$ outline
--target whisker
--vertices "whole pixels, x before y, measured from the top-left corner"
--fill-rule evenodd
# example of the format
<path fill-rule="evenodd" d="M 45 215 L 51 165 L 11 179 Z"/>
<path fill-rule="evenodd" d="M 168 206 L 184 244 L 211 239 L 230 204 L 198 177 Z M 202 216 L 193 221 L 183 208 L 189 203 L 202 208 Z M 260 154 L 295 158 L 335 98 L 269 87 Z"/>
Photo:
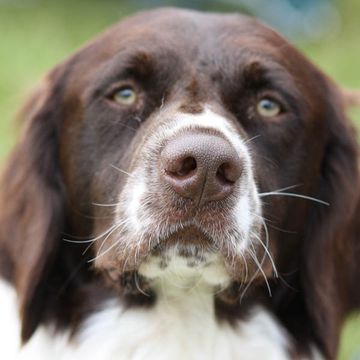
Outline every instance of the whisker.
<path fill-rule="evenodd" d="M 134 116 L 133 119 L 135 120 L 140 124 L 141 124 L 143 120 L 138 116 Z M 135 130 L 136 132 L 136 129 L 132 129 Z"/>
<path fill-rule="evenodd" d="M 257 214 L 253 212 L 251 212 L 252 215 L 257 217 L 261 219 L 261 221 L 263 220 L 267 223 L 267 227 L 269 227 L 281 232 L 291 234 L 298 234 L 296 233 L 298 232 L 294 231 L 283 229 L 275 225 L 274 224 L 275 221 L 280 221 L 278 220 L 272 220 L 261 215 Z"/>
<path fill-rule="evenodd" d="M 248 250 L 250 255 L 254 261 L 258 268 L 264 278 L 269 294 L 270 297 L 272 297 L 272 294 L 270 286 L 266 276 L 262 268 L 262 263 L 260 264 L 255 254 L 250 250 Z"/>
<path fill-rule="evenodd" d="M 89 260 L 88 262 L 92 262 L 106 254 L 109 251 L 120 243 L 121 239 L 118 239 L 120 240 L 114 242 L 114 244 L 113 244 L 103 252 L 101 254 L 101 251 L 108 238 L 117 230 L 122 226 L 123 226 L 126 224 L 127 220 L 125 220 L 116 225 L 110 232 L 103 241 L 97 252 L 97 254 L 94 258 Z"/>
<path fill-rule="evenodd" d="M 275 276 L 278 277 L 278 273 L 275 264 L 268 248 L 270 239 L 269 232 L 266 223 L 267 222 L 263 219 L 261 220 L 264 228 L 265 233 L 266 245 L 264 244 L 263 243 L 259 235 L 259 239 L 260 243 L 264 246 L 264 248 L 268 255 L 272 264 Z"/>
<path fill-rule="evenodd" d="M 137 129 L 133 127 L 123 123 L 121 123 L 121 126 L 129 129 L 133 131 L 134 132 L 138 131 L 137 130 Z M 135 119 L 136 121 L 138 120 L 136 119 Z"/>
<path fill-rule="evenodd" d="M 92 243 L 96 241 L 104 236 L 116 226 L 117 225 L 112 225 L 111 227 L 104 232 L 97 236 L 93 238 L 89 239 L 90 238 L 84 238 L 87 240 L 72 240 L 64 238 L 62 240 L 66 242 L 73 243 L 81 244 L 88 243 Z"/>
<path fill-rule="evenodd" d="M 297 184 L 289 186 L 283 188 L 277 189 L 274 190 L 269 193 L 276 192 L 281 192 L 292 189 L 297 188 L 303 185 L 301 184 Z"/>
<path fill-rule="evenodd" d="M 106 249 L 103 253 L 99 254 L 93 258 L 88 260 L 89 263 L 93 262 L 105 255 L 107 253 L 116 246 L 117 246 L 119 242 L 117 240 L 115 243 L 111 245 L 108 249 Z"/>
<path fill-rule="evenodd" d="M 273 192 L 266 192 L 268 193 L 263 193 L 259 194 L 259 197 L 274 196 L 287 196 L 291 197 L 300 198 L 312 201 L 319 203 L 323 205 L 329 206 L 330 204 L 322 200 L 308 196 L 294 193 Z"/>
<path fill-rule="evenodd" d="M 257 134 L 259 135 L 256 135 L 252 137 L 251 138 L 244 141 L 243 144 L 246 144 L 256 139 L 257 138 L 261 137 L 261 134 Z"/>
<path fill-rule="evenodd" d="M 248 267 L 246 258 L 241 252 L 240 256 L 241 255 L 244 261 L 245 267 L 245 277 L 244 281 L 246 284 L 248 277 Z"/>
<path fill-rule="evenodd" d="M 283 276 L 280 275 L 279 278 L 280 280 L 285 286 L 293 291 L 298 292 L 299 290 L 293 286 L 292 286 L 285 280 Z"/>
<path fill-rule="evenodd" d="M 250 287 L 257 274 L 259 270 L 257 270 L 253 275 L 250 280 L 246 285 L 240 296 L 239 303 L 240 301 L 240 305 L 247 291 Z"/>
<path fill-rule="evenodd" d="M 92 246 L 94 243 L 93 242 L 89 244 L 82 253 L 82 255 L 83 257 Z"/>
<path fill-rule="evenodd" d="M 117 226 L 117 224 L 112 225 L 108 231 L 109 232 L 106 238 L 103 242 L 100 247 L 101 250 L 102 246 L 108 237 L 109 236 L 110 236 L 112 232 L 116 230 Z M 93 244 L 94 243 L 90 243 L 83 252 L 82 255 L 85 255 L 88 250 L 90 249 Z"/>
<path fill-rule="evenodd" d="M 272 257 L 268 249 L 268 248 L 259 237 L 255 234 L 252 235 L 255 236 L 260 243 L 264 249 L 264 250 L 268 256 L 274 270 L 274 273 L 275 277 L 278 277 L 278 273 L 274 262 Z"/>
<path fill-rule="evenodd" d="M 267 224 L 267 226 L 273 229 L 284 233 L 291 234 L 297 234 L 297 232 L 296 231 L 286 230 L 274 225 L 270 223 L 271 224 Z"/>
<path fill-rule="evenodd" d="M 265 274 L 261 266 L 264 263 L 266 255 L 266 252 L 264 252 L 264 256 L 262 257 L 261 264 L 258 261 L 255 254 L 255 250 L 254 249 L 254 254 L 250 249 L 246 249 L 254 261 L 258 268 L 258 269 L 253 275 L 250 280 L 246 285 L 240 296 L 240 300 L 239 298 L 240 303 L 241 303 L 247 291 L 250 287 L 252 283 L 260 270 L 263 276 L 267 286 L 269 293 L 270 297 L 272 296 L 271 289 Z M 253 244 L 250 245 L 253 247 Z"/>
<path fill-rule="evenodd" d="M 110 204 L 97 203 L 93 202 L 92 205 L 102 207 L 115 207 L 119 205 L 119 203 L 108 203 Z"/>
<path fill-rule="evenodd" d="M 150 297 L 150 294 L 147 293 L 143 290 L 141 288 L 138 281 L 138 276 L 136 275 L 138 275 L 135 271 L 134 276 L 135 285 L 138 291 L 142 294 L 148 297 Z"/>
<path fill-rule="evenodd" d="M 133 174 L 130 173 L 112 164 L 110 164 L 110 166 L 122 173 L 123 173 L 129 176 L 129 177 L 133 177 Z"/>
<path fill-rule="evenodd" d="M 261 219 L 262 220 L 264 220 L 270 223 L 273 223 L 274 221 L 268 218 L 266 218 L 262 215 L 260 215 L 254 212 L 251 212 L 252 215 L 257 217 Z"/>

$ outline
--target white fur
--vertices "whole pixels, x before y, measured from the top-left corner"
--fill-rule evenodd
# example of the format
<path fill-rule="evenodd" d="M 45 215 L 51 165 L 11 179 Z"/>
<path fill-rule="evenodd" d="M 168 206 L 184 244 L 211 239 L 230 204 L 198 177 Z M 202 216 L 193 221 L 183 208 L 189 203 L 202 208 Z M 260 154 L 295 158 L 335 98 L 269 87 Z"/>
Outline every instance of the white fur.
<path fill-rule="evenodd" d="M 5 282 L 0 278 L 0 359 L 15 359 L 16 351 L 20 345 L 20 340 L 19 336 L 20 330 L 20 325 L 18 320 L 17 309 L 17 301 L 16 294 L 12 288 Z"/>
<path fill-rule="evenodd" d="M 85 359 L 100 360 L 181 360 L 195 360 L 272 359 L 277 360 L 288 359 L 287 350 L 289 339 L 286 333 L 269 313 L 259 307 L 254 310 L 247 321 L 239 321 L 233 329 L 228 323 L 219 324 L 215 318 L 212 292 L 204 286 L 189 288 L 175 293 L 159 292 L 158 301 L 153 309 L 142 308 L 125 310 L 116 299 L 104 303 L 102 308 L 84 322 L 82 329 L 71 342 L 66 332 L 53 334 L 50 330 L 43 327 L 39 328 L 28 344 L 19 351 L 19 323 L 16 308 L 14 291 L 8 285 L 0 284 L 0 297 L 2 304 L 0 308 L 0 331 L 2 342 L 0 349 L 0 358 L 8 360 L 80 360 Z"/>
<path fill-rule="evenodd" d="M 142 179 L 145 177 L 141 176 L 136 181 L 135 185 L 136 187 L 131 192 L 131 196 L 129 196 L 128 208 L 127 209 L 131 228 L 135 231 L 139 231 L 144 224 L 144 221 L 139 220 L 139 208 L 141 208 L 141 199 L 146 190 L 146 187 Z"/>
<path fill-rule="evenodd" d="M 167 250 L 164 256 L 168 258 L 167 268 L 163 269 L 158 265 L 161 260 L 159 256 L 150 256 L 142 263 L 139 269 L 139 273 L 152 281 L 160 281 L 160 285 L 168 284 L 167 291 L 170 291 L 174 287 L 176 292 L 181 288 L 189 288 L 203 284 L 212 287 L 225 287 L 230 283 L 230 278 L 225 268 L 223 260 L 219 255 L 212 253 L 203 253 L 204 262 L 199 262 L 194 258 L 185 258 L 178 255 L 176 246 Z M 193 266 L 189 266 L 189 262 L 193 262 Z"/>

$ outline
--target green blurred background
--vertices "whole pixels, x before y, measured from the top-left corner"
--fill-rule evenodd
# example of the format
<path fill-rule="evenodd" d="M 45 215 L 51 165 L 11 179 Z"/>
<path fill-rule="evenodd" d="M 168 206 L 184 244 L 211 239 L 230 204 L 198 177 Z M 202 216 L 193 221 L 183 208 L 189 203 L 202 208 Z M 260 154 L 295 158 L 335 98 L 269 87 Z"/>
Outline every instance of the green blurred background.
<path fill-rule="evenodd" d="M 16 140 L 16 130 L 12 121 L 20 105 L 33 86 L 46 71 L 106 27 L 139 8 L 149 7 L 161 4 L 168 5 L 175 2 L 147 1 L 130 2 L 110 0 L 64 0 L 60 1 L 50 0 L 0 0 L 0 164 Z M 291 35 L 293 41 L 317 64 L 340 84 L 346 87 L 360 89 L 360 0 L 333 1 L 329 2 L 338 10 L 326 28 L 325 34 L 312 38 L 300 33 Z M 353 317 L 346 325 L 343 334 L 339 359 L 360 359 L 360 318 Z M 225 6 L 221 2 L 207 1 L 185 3 L 185 5 L 214 10 L 224 10 L 243 9 L 254 13 L 254 8 L 239 5 L 233 0 L 230 6 Z M 360 109 L 350 111 L 350 116 L 360 129 Z M 281 22 L 287 14 L 276 13 Z"/>

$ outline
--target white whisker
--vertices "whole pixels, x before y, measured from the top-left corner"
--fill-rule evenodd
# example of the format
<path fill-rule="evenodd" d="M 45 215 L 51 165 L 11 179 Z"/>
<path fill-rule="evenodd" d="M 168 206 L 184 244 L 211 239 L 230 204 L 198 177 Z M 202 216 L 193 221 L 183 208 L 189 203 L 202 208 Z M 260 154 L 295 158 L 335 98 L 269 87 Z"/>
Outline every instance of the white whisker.
<path fill-rule="evenodd" d="M 128 175 L 129 177 L 133 177 L 134 176 L 130 173 L 112 164 L 110 164 L 110 166 L 122 173 Z"/>
<path fill-rule="evenodd" d="M 300 187 L 301 186 L 303 185 L 301 184 L 297 184 L 289 186 L 283 188 L 272 190 L 274 191 L 270 191 L 270 193 L 275 192 L 284 192 L 284 191 Z"/>
<path fill-rule="evenodd" d="M 246 258 L 241 252 L 240 254 L 243 259 L 245 267 L 245 278 L 243 282 L 245 282 L 246 284 L 248 277 L 248 267 Z"/>
<path fill-rule="evenodd" d="M 259 197 L 274 196 L 287 196 L 291 197 L 300 198 L 316 202 L 324 205 L 329 206 L 330 204 L 322 200 L 308 196 L 294 193 L 276 192 L 266 192 L 268 193 L 263 193 L 259 194 Z"/>
<path fill-rule="evenodd" d="M 271 255 L 268 248 L 259 237 L 255 234 L 252 235 L 255 236 L 260 243 L 264 249 L 264 250 L 268 256 L 273 268 L 275 277 L 278 277 L 278 273 L 275 264 Z"/>
<path fill-rule="evenodd" d="M 257 138 L 261 137 L 261 135 L 259 134 L 257 135 L 256 135 L 252 137 L 251 138 L 244 141 L 243 144 L 246 144 L 256 139 Z"/>
<path fill-rule="evenodd" d="M 110 204 L 97 203 L 93 202 L 92 205 L 102 207 L 115 207 L 119 205 L 119 203 L 108 203 Z"/>
<path fill-rule="evenodd" d="M 71 243 L 81 244 L 88 243 L 92 243 L 96 241 L 105 236 L 106 236 L 106 234 L 112 230 L 116 225 L 112 225 L 111 227 L 104 232 L 97 236 L 93 238 L 86 238 L 86 240 L 72 240 L 64 238 L 63 237 L 63 241 Z"/>
<path fill-rule="evenodd" d="M 142 119 L 138 116 L 137 116 L 132 117 L 140 124 L 142 123 Z M 134 130 L 136 130 L 135 128 Z"/>
<path fill-rule="evenodd" d="M 136 271 L 134 274 L 135 285 L 138 291 L 142 294 L 148 297 L 150 297 L 150 294 L 147 293 L 143 290 L 141 288 L 138 282 L 138 277 Z"/>
<path fill-rule="evenodd" d="M 258 268 L 264 278 L 269 294 L 270 297 L 272 297 L 272 294 L 270 286 L 266 276 L 262 268 L 262 263 L 260 264 L 255 254 L 250 250 L 248 250 L 250 255 L 254 261 Z"/>
<path fill-rule="evenodd" d="M 101 253 L 100 253 L 105 243 L 110 236 L 111 236 L 114 231 L 118 230 L 120 227 L 125 225 L 127 221 L 126 220 L 121 222 L 120 223 L 115 225 L 108 235 L 106 237 L 102 243 L 98 251 L 96 256 L 88 261 L 89 263 L 92 262 L 96 261 L 99 258 L 103 256 L 116 246 L 121 242 L 121 239 L 118 239 L 120 240 L 114 242 L 111 246 Z"/>

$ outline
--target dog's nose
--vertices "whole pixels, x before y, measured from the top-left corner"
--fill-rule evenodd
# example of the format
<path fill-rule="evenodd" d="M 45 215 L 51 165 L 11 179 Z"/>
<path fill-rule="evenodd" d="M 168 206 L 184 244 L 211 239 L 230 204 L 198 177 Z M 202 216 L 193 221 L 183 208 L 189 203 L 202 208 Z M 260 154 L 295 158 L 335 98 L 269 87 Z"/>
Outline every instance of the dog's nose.
<path fill-rule="evenodd" d="M 161 153 L 161 172 L 163 180 L 178 194 L 183 197 L 192 199 L 199 205 L 209 201 L 225 199 L 233 191 L 235 184 L 240 177 L 242 172 L 242 162 L 235 149 L 228 141 L 218 135 L 206 133 L 183 133 L 172 139 L 167 143 Z"/>

